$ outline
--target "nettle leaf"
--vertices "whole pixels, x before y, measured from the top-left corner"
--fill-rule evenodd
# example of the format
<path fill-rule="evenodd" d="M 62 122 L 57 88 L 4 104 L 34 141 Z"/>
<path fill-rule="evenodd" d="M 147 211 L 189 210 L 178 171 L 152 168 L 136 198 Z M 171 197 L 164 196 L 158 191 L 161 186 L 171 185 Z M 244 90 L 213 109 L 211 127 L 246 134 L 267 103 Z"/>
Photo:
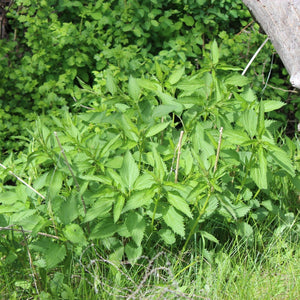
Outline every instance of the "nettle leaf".
<path fill-rule="evenodd" d="M 138 191 L 132 193 L 125 206 L 123 210 L 123 213 L 127 211 L 132 210 L 143 206 L 147 206 L 154 200 L 152 200 L 155 193 L 156 192 L 152 189 L 147 189 Z"/>
<path fill-rule="evenodd" d="M 114 223 L 116 223 L 119 219 L 125 203 L 125 198 L 121 195 L 120 194 L 114 204 L 113 213 Z"/>
<path fill-rule="evenodd" d="M 155 184 L 155 181 L 152 175 L 148 173 L 146 173 L 140 176 L 139 176 L 135 182 L 134 186 L 134 190 L 141 190 L 145 189 L 150 188 Z"/>
<path fill-rule="evenodd" d="M 156 92 L 158 91 L 162 91 L 162 88 L 159 83 L 156 82 L 151 80 L 145 79 L 137 79 L 137 81 L 140 87 Z"/>
<path fill-rule="evenodd" d="M 182 212 L 190 218 L 194 217 L 193 216 L 190 209 L 188 204 L 187 204 L 186 200 L 181 197 L 182 196 L 176 195 L 174 194 L 169 192 L 167 196 L 168 202 L 172 205 L 177 209 Z"/>
<path fill-rule="evenodd" d="M 163 219 L 168 226 L 173 230 L 173 232 L 178 234 L 183 237 L 184 237 L 185 233 L 184 222 L 183 216 L 178 213 L 174 207 L 171 206 L 165 210 L 163 214 Z"/>
<path fill-rule="evenodd" d="M 249 110 L 244 111 L 241 116 L 240 121 L 242 123 L 243 129 L 244 127 L 252 139 L 255 134 L 256 134 L 257 125 L 258 121 L 258 117 L 257 113 L 253 110 L 251 109 L 247 109 Z"/>
<path fill-rule="evenodd" d="M 137 81 L 134 77 L 130 76 L 129 79 L 128 88 L 128 92 L 130 96 L 133 100 L 137 102 L 139 99 L 141 92 L 139 85 Z"/>
<path fill-rule="evenodd" d="M 250 83 L 250 79 L 249 79 L 246 77 L 239 74 L 235 74 L 226 78 L 225 83 L 225 84 L 229 85 L 238 86 L 244 86 Z"/>
<path fill-rule="evenodd" d="M 255 167 L 251 168 L 250 173 L 251 178 L 253 179 L 257 186 L 261 189 L 266 189 L 268 188 L 267 175 L 267 161 L 264 155 L 264 151 L 262 146 L 260 146 L 258 150 L 258 167 Z"/>
<path fill-rule="evenodd" d="M 56 213 L 61 220 L 64 224 L 69 224 L 79 216 L 79 209 L 78 209 L 79 197 L 78 193 L 72 193 L 72 196 L 67 198 L 69 199 L 62 201 L 60 208 Z"/>
<path fill-rule="evenodd" d="M 176 241 L 175 234 L 169 229 L 160 229 L 158 233 L 159 235 L 166 244 L 170 245 L 175 243 Z"/>
<path fill-rule="evenodd" d="M 113 77 L 111 73 L 109 72 L 107 72 L 106 83 L 107 90 L 112 94 L 110 95 L 115 95 L 117 92 L 117 86 Z"/>
<path fill-rule="evenodd" d="M 45 260 L 47 269 L 48 268 L 52 268 L 56 266 L 63 261 L 66 255 L 66 250 L 64 245 L 61 245 L 55 242 L 50 239 L 42 238 L 37 241 L 30 244 L 29 248 L 35 251 L 40 253 Z"/>
<path fill-rule="evenodd" d="M 269 100 L 265 100 L 267 101 L 263 101 L 264 109 L 265 112 L 268 112 L 273 111 L 279 109 L 284 106 L 286 105 L 286 103 L 279 101 Z"/>
<path fill-rule="evenodd" d="M 127 256 L 130 263 L 135 263 L 137 260 L 142 254 L 143 249 L 142 246 L 136 247 L 133 243 L 129 242 L 131 243 L 126 244 L 125 248 L 125 252 Z"/>
<path fill-rule="evenodd" d="M 228 141 L 229 142 L 233 144 L 240 145 L 244 143 L 249 141 L 250 139 L 249 137 L 244 131 L 240 130 L 233 130 L 227 129 L 229 130 L 224 130 L 223 137 L 227 139 Z"/>
<path fill-rule="evenodd" d="M 212 62 L 214 65 L 218 64 L 219 60 L 219 52 L 218 45 L 216 41 L 217 40 L 214 40 L 211 45 L 211 56 Z"/>
<path fill-rule="evenodd" d="M 131 191 L 135 182 L 139 175 L 139 170 L 137 165 L 132 155 L 129 151 L 127 151 L 124 157 L 122 166 L 120 170 L 120 175 L 122 180 L 124 184 L 128 189 L 130 191 Z"/>
<path fill-rule="evenodd" d="M 155 166 L 154 167 L 154 173 L 157 179 L 161 182 L 163 182 L 164 177 L 167 171 L 166 168 L 165 164 L 162 159 L 160 155 L 158 153 L 155 147 L 152 147 L 152 153 L 154 161 Z"/>
<path fill-rule="evenodd" d="M 251 225 L 245 222 L 242 222 L 237 224 L 237 234 L 243 238 L 249 238 L 253 236 L 253 229 Z"/>
<path fill-rule="evenodd" d="M 63 173 L 57 170 L 52 173 L 49 173 L 50 178 L 49 183 L 49 187 L 48 196 L 50 199 L 54 199 L 58 194 L 60 191 L 62 187 L 63 179 Z"/>
<path fill-rule="evenodd" d="M 169 126 L 170 122 L 162 122 L 164 123 L 160 123 L 153 126 L 148 129 L 145 135 L 148 138 L 154 136 L 159 133 L 163 131 L 165 128 Z"/>
<path fill-rule="evenodd" d="M 213 242 L 217 244 L 219 244 L 219 240 L 211 234 L 205 231 L 200 230 L 199 232 L 201 235 L 203 237 L 208 240 Z"/>
<path fill-rule="evenodd" d="M 118 231 L 119 227 L 118 225 L 114 223 L 111 217 L 110 217 L 101 221 L 93 228 L 89 237 L 90 240 L 97 239 L 102 239 L 113 236 L 117 231 Z"/>
<path fill-rule="evenodd" d="M 127 228 L 130 233 L 133 240 L 136 244 L 138 246 L 140 246 L 144 236 L 144 232 L 146 227 L 146 223 L 144 217 L 139 214 L 136 212 L 133 211 L 129 213 L 126 219 L 125 224 Z"/>
<path fill-rule="evenodd" d="M 185 73 L 185 68 L 183 67 L 179 69 L 178 69 L 171 73 L 170 77 L 168 78 L 168 82 L 172 85 L 176 84 L 182 77 Z"/>
<path fill-rule="evenodd" d="M 83 246 L 87 244 L 87 242 L 83 231 L 81 227 L 77 224 L 70 224 L 65 227 L 63 231 L 66 238 L 66 239 L 75 244 L 81 245 Z"/>
<path fill-rule="evenodd" d="M 274 145 L 269 145 L 271 144 L 267 145 L 268 151 L 269 149 L 268 155 L 272 157 L 273 161 L 279 166 L 293 177 L 295 176 L 295 170 L 291 161 L 289 158 L 288 153 L 286 152 L 280 148 Z"/>
<path fill-rule="evenodd" d="M 113 201 L 114 203 L 113 198 L 101 198 L 95 202 L 93 206 L 89 209 L 88 210 L 84 219 L 84 222 L 88 222 L 93 220 L 96 218 L 101 218 L 107 216 L 109 212 L 112 209 Z"/>

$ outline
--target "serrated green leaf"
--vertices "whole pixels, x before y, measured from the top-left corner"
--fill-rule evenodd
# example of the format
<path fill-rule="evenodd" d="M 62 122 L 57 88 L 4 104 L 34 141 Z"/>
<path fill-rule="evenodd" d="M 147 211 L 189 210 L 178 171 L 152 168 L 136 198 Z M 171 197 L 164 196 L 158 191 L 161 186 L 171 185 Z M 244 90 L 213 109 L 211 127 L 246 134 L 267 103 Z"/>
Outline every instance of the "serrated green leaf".
<path fill-rule="evenodd" d="M 267 147 L 269 151 L 268 154 L 268 155 L 272 157 L 273 161 L 279 166 L 293 177 L 295 176 L 295 169 L 290 159 L 289 160 L 289 155 L 285 151 L 278 147 L 274 145 L 268 145 Z"/>
<path fill-rule="evenodd" d="M 79 215 L 78 202 L 79 204 L 78 194 L 73 193 L 67 200 L 61 202 L 61 204 L 60 208 L 56 213 L 58 217 L 59 217 L 63 224 L 68 224 L 77 218 Z"/>
<path fill-rule="evenodd" d="M 264 106 L 263 101 L 260 101 L 259 110 L 258 120 L 257 129 L 257 133 L 259 138 L 261 138 L 265 131 L 265 127 L 264 112 Z"/>
<path fill-rule="evenodd" d="M 155 60 L 156 75 L 159 81 L 162 82 L 163 82 L 164 77 L 163 74 L 161 67 L 157 60 Z"/>
<path fill-rule="evenodd" d="M 106 80 L 106 84 L 107 90 L 112 94 L 110 95 L 115 95 L 117 92 L 117 86 L 113 77 L 111 73 L 109 72 L 107 72 Z"/>
<path fill-rule="evenodd" d="M 245 222 L 242 222 L 237 224 L 237 234 L 243 238 L 248 238 L 252 236 L 253 234 L 253 229 L 251 225 Z"/>
<path fill-rule="evenodd" d="M 147 173 L 144 174 L 138 177 L 134 185 L 134 190 L 143 190 L 149 188 L 150 188 L 155 184 L 155 180 L 154 180 L 153 176 Z"/>
<path fill-rule="evenodd" d="M 133 240 L 136 244 L 138 246 L 140 246 L 143 239 L 146 226 L 146 223 L 144 217 L 137 213 L 138 212 L 131 211 L 128 215 L 125 221 L 125 224 L 127 228 L 130 233 Z"/>
<path fill-rule="evenodd" d="M 170 206 L 163 214 L 163 219 L 168 226 L 173 230 L 173 232 L 178 234 L 183 237 L 184 237 L 185 234 L 184 221 L 183 217 L 176 211 L 174 207 Z"/>
<path fill-rule="evenodd" d="M 109 198 L 101 198 L 89 209 L 88 210 L 84 219 L 84 222 L 88 222 L 93 220 L 96 218 L 102 218 L 106 216 L 112 208 L 113 203 L 113 199 Z"/>
<path fill-rule="evenodd" d="M 233 144 L 240 145 L 251 140 L 247 134 L 244 131 L 240 130 L 233 130 L 227 129 L 229 130 L 224 130 L 223 137 L 227 139 L 228 141 L 229 142 Z"/>
<path fill-rule="evenodd" d="M 193 217 L 190 209 L 188 204 L 187 204 L 186 200 L 181 197 L 181 196 L 173 194 L 174 193 L 169 192 L 167 196 L 168 202 L 172 205 L 178 210 L 182 212 L 190 218 L 192 218 Z"/>
<path fill-rule="evenodd" d="M 235 74 L 230 76 L 225 80 L 225 84 L 229 85 L 238 86 L 244 86 L 250 83 L 250 79 L 249 79 L 246 77 L 239 74 Z"/>
<path fill-rule="evenodd" d="M 102 239 L 113 236 L 118 230 L 119 229 L 119 225 L 115 224 L 112 219 L 112 218 L 109 217 L 104 220 L 101 221 L 93 228 L 89 237 L 90 240 L 97 239 Z"/>
<path fill-rule="evenodd" d="M 213 65 L 214 65 L 218 64 L 219 60 L 219 52 L 218 45 L 216 41 L 217 40 L 214 40 L 211 45 L 211 57 Z"/>
<path fill-rule="evenodd" d="M 258 119 L 258 115 L 257 114 L 254 110 L 250 109 L 245 111 L 244 111 L 241 116 L 240 121 L 242 124 L 243 128 L 247 131 L 251 138 L 253 138 L 256 133 Z"/>
<path fill-rule="evenodd" d="M 127 211 L 131 210 L 144 206 L 148 206 L 152 201 L 153 195 L 154 197 L 154 193 L 153 189 L 145 189 L 147 190 L 143 190 L 137 191 L 132 193 L 125 206 L 123 210 L 123 213 Z"/>
<path fill-rule="evenodd" d="M 158 153 L 155 147 L 152 148 L 152 153 L 155 165 L 154 172 L 155 175 L 157 179 L 161 182 L 163 182 L 164 177 L 166 173 L 166 168 L 164 163 L 162 159 Z"/>
<path fill-rule="evenodd" d="M 122 166 L 120 170 L 120 175 L 123 182 L 126 187 L 129 191 L 131 191 L 135 182 L 139 175 L 139 170 L 137 165 L 132 155 L 129 151 L 127 151 L 124 157 Z"/>
<path fill-rule="evenodd" d="M 168 82 L 172 85 L 176 84 L 182 77 L 183 76 L 185 72 L 185 68 L 183 67 L 181 68 L 176 70 L 172 72 L 169 78 L 168 77 Z"/>
<path fill-rule="evenodd" d="M 256 167 L 252 167 L 250 171 L 250 175 L 251 177 L 254 181 L 257 186 L 261 189 L 266 189 L 268 188 L 267 173 L 267 161 L 264 155 L 264 151 L 261 145 L 258 150 L 258 166 Z"/>
<path fill-rule="evenodd" d="M 155 124 L 155 125 L 150 127 L 147 131 L 145 135 L 148 138 L 153 136 L 159 133 L 165 129 L 165 128 L 169 126 L 170 122 L 165 122 L 163 123 Z"/>
<path fill-rule="evenodd" d="M 263 101 L 264 109 L 265 112 L 268 112 L 273 111 L 279 109 L 284 106 L 286 105 L 286 103 L 279 101 L 269 100 L 265 100 L 267 101 Z"/>
<path fill-rule="evenodd" d="M 61 171 L 55 171 L 53 175 L 53 173 L 49 173 L 50 178 L 49 182 L 49 186 L 48 195 L 49 199 L 53 199 L 57 196 L 60 191 L 62 187 L 63 179 L 63 175 Z"/>
<path fill-rule="evenodd" d="M 158 233 L 159 235 L 166 244 L 169 245 L 174 244 L 176 241 L 175 234 L 169 229 L 160 229 Z"/>
<path fill-rule="evenodd" d="M 141 246 L 137 247 L 132 243 L 127 243 L 125 247 L 125 252 L 127 256 L 130 263 L 135 263 L 138 258 L 142 255 L 142 252 L 143 248 Z"/>
<path fill-rule="evenodd" d="M 82 246 L 86 245 L 87 242 L 83 231 L 81 227 L 77 224 L 70 224 L 65 227 L 63 231 L 66 238 L 66 239 L 75 244 L 81 245 Z"/>
<path fill-rule="evenodd" d="M 152 117 L 155 118 L 160 118 L 166 116 L 170 113 L 173 112 L 177 112 L 175 111 L 179 108 L 175 105 L 163 105 L 165 104 L 157 106 L 153 109 L 153 112 Z"/>
<path fill-rule="evenodd" d="M 141 91 L 137 81 L 134 77 L 130 76 L 129 79 L 128 88 L 128 92 L 130 96 L 133 100 L 137 102 L 139 99 L 139 98 Z"/>
<path fill-rule="evenodd" d="M 151 80 L 145 79 L 137 79 L 137 84 L 138 82 L 139 86 L 148 90 L 155 91 L 153 92 L 161 91 L 162 89 L 160 85 L 156 82 Z"/>
<path fill-rule="evenodd" d="M 217 244 L 219 244 L 219 243 L 218 239 L 211 234 L 205 231 L 201 231 L 203 230 L 199 231 L 199 232 L 201 235 L 201 236 L 208 240 L 213 242 Z"/>
<path fill-rule="evenodd" d="M 121 195 L 119 195 L 119 196 L 114 204 L 113 213 L 114 223 L 116 223 L 119 219 L 125 203 L 125 198 Z"/>

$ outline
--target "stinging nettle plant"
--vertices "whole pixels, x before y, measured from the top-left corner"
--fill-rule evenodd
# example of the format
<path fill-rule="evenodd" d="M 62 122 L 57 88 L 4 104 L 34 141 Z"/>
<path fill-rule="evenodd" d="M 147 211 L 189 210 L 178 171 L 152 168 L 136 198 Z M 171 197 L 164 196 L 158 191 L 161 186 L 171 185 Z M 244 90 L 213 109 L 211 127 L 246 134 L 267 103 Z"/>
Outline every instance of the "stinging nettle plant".
<path fill-rule="evenodd" d="M 221 63 L 218 44 L 214 41 L 206 54 L 203 67 L 187 76 L 184 66 L 180 65 L 170 73 L 164 71 L 164 66 L 155 61 L 155 70 L 151 76 L 139 78 L 129 77 L 128 82 L 122 81 L 110 72 L 103 72 L 102 77 L 105 82 L 100 95 L 99 86 L 87 87 L 88 92 L 98 94 L 98 104 L 85 112 L 73 115 L 66 111 L 63 118 L 40 118 L 36 125 L 28 150 L 15 160 L 11 157 L 4 162 L 4 166 L 10 167 L 1 174 L 3 185 L 1 195 L 1 228 L 9 237 L 14 231 L 14 239 L 23 232 L 29 234 L 28 249 L 34 266 L 48 270 L 67 262 L 70 253 L 76 256 L 86 247 L 91 244 L 102 249 L 111 259 L 118 261 L 126 257 L 133 264 L 140 256 L 158 243 L 177 249 L 181 255 L 186 251 L 193 238 L 199 240 L 199 247 L 204 251 L 211 244 L 217 244 L 236 234 L 252 243 L 254 236 L 253 225 L 271 216 L 276 210 L 282 214 L 288 209 L 283 200 L 270 202 L 276 192 L 269 189 L 272 185 L 278 193 L 283 186 L 282 175 L 291 187 L 297 180 L 293 154 L 277 144 L 273 136 L 273 128 L 277 122 L 265 119 L 265 113 L 283 107 L 283 102 L 268 100 L 258 100 L 254 92 L 248 86 L 249 80 L 235 72 L 237 68 Z M 16 179 L 14 187 L 4 183 L 12 173 L 27 178 L 26 182 L 32 189 Z"/>

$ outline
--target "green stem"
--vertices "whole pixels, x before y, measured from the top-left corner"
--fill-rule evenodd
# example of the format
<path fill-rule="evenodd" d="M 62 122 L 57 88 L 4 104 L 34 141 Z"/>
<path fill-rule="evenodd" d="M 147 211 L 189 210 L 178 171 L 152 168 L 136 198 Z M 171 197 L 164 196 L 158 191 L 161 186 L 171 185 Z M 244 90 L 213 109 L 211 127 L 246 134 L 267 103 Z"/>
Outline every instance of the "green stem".
<path fill-rule="evenodd" d="M 198 216 L 194 223 L 194 224 L 188 236 L 188 237 L 185 242 L 183 247 L 175 264 L 175 268 L 179 262 L 180 261 L 187 246 L 190 240 L 196 229 L 201 218 L 205 212 L 206 209 L 208 204 L 209 199 L 211 195 L 210 189 L 209 192 L 207 196 L 206 200 L 201 210 L 200 211 Z"/>

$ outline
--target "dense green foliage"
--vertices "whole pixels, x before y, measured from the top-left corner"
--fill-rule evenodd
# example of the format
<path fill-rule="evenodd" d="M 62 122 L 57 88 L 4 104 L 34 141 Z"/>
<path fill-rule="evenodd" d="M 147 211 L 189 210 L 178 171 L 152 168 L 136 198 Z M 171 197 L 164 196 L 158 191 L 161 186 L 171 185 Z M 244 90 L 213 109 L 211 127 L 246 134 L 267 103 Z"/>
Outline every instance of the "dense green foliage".
<path fill-rule="evenodd" d="M 264 65 L 271 62 L 269 44 L 261 54 L 262 61 L 255 62 L 247 78 L 239 74 L 263 38 L 253 27 L 249 32 L 238 33 L 250 22 L 249 13 L 240 4 L 230 1 L 187 0 L 181 1 L 69 1 L 16 1 L 7 14 L 11 26 L 8 40 L 0 40 L 0 70 L 3 75 L 0 88 L 1 106 L 1 147 L 7 151 L 0 176 L 1 265 L 13 270 L 14 282 L 5 281 L 10 290 L 15 286 L 26 295 L 42 293 L 43 298 L 60 297 L 72 300 L 77 284 L 82 297 L 92 285 L 96 295 L 102 287 L 97 272 L 115 277 L 120 284 L 124 258 L 139 272 L 138 262 L 144 255 L 155 257 L 162 247 L 177 255 L 173 266 L 176 276 L 185 270 L 181 258 L 193 255 L 201 257 L 213 264 L 214 253 L 231 240 L 239 241 L 262 252 L 266 247 L 261 228 L 269 227 L 277 236 L 294 228 L 290 239 L 298 243 L 299 226 L 294 229 L 299 205 L 297 199 L 300 188 L 300 143 L 298 137 L 284 135 L 286 112 L 291 112 L 300 100 L 283 91 L 263 87 L 261 77 L 267 77 Z M 288 86 L 285 71 L 273 62 L 274 75 L 270 80 L 270 84 Z M 109 260 L 111 267 L 91 263 L 101 257 Z M 25 283 L 29 275 L 15 272 L 20 265 L 30 273 L 32 282 Z M 87 275 L 73 274 L 79 270 Z"/>

